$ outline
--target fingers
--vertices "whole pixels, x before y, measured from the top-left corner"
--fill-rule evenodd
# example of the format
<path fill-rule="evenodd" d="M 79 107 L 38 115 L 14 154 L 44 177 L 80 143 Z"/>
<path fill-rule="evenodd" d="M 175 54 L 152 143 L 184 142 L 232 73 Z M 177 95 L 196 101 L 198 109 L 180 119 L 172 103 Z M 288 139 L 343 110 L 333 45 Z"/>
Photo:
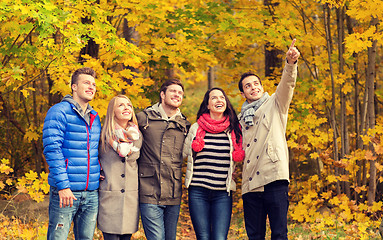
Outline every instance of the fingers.
<path fill-rule="evenodd" d="M 60 202 L 59 204 L 60 208 L 64 208 L 68 206 L 71 207 L 73 206 L 73 200 L 77 200 L 77 199 L 73 194 L 73 192 L 69 189 L 62 189 L 64 190 L 60 190 L 59 193 Z"/>
<path fill-rule="evenodd" d="M 293 40 L 286 54 L 287 61 L 290 63 L 295 63 L 299 57 L 300 56 L 300 52 L 298 50 L 295 46 L 296 39 L 293 39 Z"/>

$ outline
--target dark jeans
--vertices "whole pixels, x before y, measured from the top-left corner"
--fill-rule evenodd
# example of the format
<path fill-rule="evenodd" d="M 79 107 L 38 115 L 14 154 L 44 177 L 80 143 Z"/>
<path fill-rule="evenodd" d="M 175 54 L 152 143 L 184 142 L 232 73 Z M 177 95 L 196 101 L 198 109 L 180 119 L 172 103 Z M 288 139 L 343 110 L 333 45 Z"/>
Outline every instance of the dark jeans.
<path fill-rule="evenodd" d="M 271 240 L 287 240 L 287 215 L 289 203 L 288 196 L 288 181 L 284 180 L 279 180 L 266 185 L 264 188 L 264 192 L 250 192 L 243 195 L 244 216 L 246 229 L 249 240 L 265 240 L 266 224 L 266 220 L 268 215 L 271 231 Z"/>
<path fill-rule="evenodd" d="M 104 240 L 130 240 L 132 235 L 133 234 L 125 234 L 121 235 L 117 234 L 113 234 L 105 233 L 103 231 L 103 234 Z"/>
<path fill-rule="evenodd" d="M 210 190 L 206 188 L 194 186 L 190 186 L 188 190 L 189 194 L 189 210 L 193 226 L 196 234 L 197 240 L 226 240 L 230 225 L 232 210 L 232 198 L 226 190 L 221 191 L 215 190 Z"/>

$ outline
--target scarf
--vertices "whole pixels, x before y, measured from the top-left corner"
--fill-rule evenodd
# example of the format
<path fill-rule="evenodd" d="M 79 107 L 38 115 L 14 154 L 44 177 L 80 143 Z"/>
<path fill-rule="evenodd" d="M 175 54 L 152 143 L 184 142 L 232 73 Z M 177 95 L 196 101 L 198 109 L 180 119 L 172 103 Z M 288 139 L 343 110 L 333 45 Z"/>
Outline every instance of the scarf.
<path fill-rule="evenodd" d="M 261 98 L 249 104 L 248 101 L 245 101 L 242 106 L 241 111 L 241 113 L 244 119 L 246 125 L 251 126 L 255 125 L 254 124 L 253 120 L 255 113 L 262 104 L 269 98 L 269 95 L 266 91 L 261 97 Z"/>
<path fill-rule="evenodd" d="M 139 139 L 139 133 L 138 126 L 132 123 L 125 129 L 123 128 L 117 124 L 116 124 L 113 135 L 110 139 L 109 137 L 109 143 L 112 147 L 119 155 L 121 157 L 125 157 L 139 150 L 138 148 L 134 146 L 133 142 Z"/>
<path fill-rule="evenodd" d="M 204 139 L 206 131 L 210 133 L 216 134 L 225 131 L 230 125 L 229 117 L 225 117 L 219 120 L 215 120 L 210 117 L 210 114 L 206 113 L 201 115 L 197 122 L 199 126 L 197 130 L 195 138 L 192 143 L 192 148 L 195 152 L 199 152 L 203 149 L 205 144 Z M 242 147 L 242 135 L 237 144 L 236 137 L 234 131 L 231 131 L 231 139 L 234 147 L 234 151 L 232 153 L 232 157 L 234 161 L 239 162 L 244 159 L 245 153 Z"/>

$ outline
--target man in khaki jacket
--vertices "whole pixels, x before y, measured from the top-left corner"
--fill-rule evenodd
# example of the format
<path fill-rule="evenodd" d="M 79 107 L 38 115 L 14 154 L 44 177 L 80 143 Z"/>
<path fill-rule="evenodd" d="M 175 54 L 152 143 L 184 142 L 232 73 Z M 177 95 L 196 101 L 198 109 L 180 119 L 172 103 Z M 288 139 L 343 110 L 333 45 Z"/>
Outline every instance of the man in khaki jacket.
<path fill-rule="evenodd" d="M 242 195 L 243 199 L 245 223 L 247 234 L 250 240 L 265 239 L 266 225 L 266 220 L 268 215 L 271 229 L 271 240 L 287 239 L 287 228 L 288 194 L 289 174 L 288 161 L 289 163 L 287 142 L 285 136 L 289 106 L 292 98 L 297 76 L 297 61 L 300 54 L 298 50 L 294 47 L 295 38 L 286 54 L 286 63 L 283 71 L 281 80 L 277 88 L 275 93 L 270 96 L 263 88 L 260 78 L 255 73 L 246 73 L 242 75 L 238 85 L 242 95 L 246 100 L 242 107 L 239 117 L 242 128 L 243 136 L 243 145 L 245 152 L 245 156 L 242 177 Z"/>
<path fill-rule="evenodd" d="M 144 140 L 141 148 L 140 157 L 138 161 L 139 173 L 139 187 L 141 220 L 143 225 L 147 240 L 175 240 L 181 201 L 182 189 L 182 175 L 181 166 L 183 161 L 182 152 L 184 141 L 190 127 L 190 123 L 186 119 L 179 109 L 183 99 L 184 92 L 184 88 L 182 84 L 179 80 L 167 80 L 161 87 L 160 92 L 160 102 L 152 106 L 137 114 L 137 121 Z"/>

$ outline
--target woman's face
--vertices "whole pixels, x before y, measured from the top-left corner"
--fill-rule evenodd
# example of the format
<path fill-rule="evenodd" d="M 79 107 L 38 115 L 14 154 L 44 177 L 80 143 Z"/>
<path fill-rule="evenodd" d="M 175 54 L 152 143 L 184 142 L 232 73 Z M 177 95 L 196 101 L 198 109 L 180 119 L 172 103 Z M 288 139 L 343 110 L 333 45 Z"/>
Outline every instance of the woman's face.
<path fill-rule="evenodd" d="M 210 112 L 210 113 L 217 114 L 223 114 L 226 109 L 226 100 L 224 95 L 222 91 L 215 89 L 216 90 L 212 90 L 209 94 L 208 108 Z"/>
<path fill-rule="evenodd" d="M 133 109 L 132 105 L 128 99 L 122 98 L 117 98 L 116 101 L 114 109 L 115 118 L 118 123 L 125 123 L 129 122 L 132 118 L 133 113 Z"/>

